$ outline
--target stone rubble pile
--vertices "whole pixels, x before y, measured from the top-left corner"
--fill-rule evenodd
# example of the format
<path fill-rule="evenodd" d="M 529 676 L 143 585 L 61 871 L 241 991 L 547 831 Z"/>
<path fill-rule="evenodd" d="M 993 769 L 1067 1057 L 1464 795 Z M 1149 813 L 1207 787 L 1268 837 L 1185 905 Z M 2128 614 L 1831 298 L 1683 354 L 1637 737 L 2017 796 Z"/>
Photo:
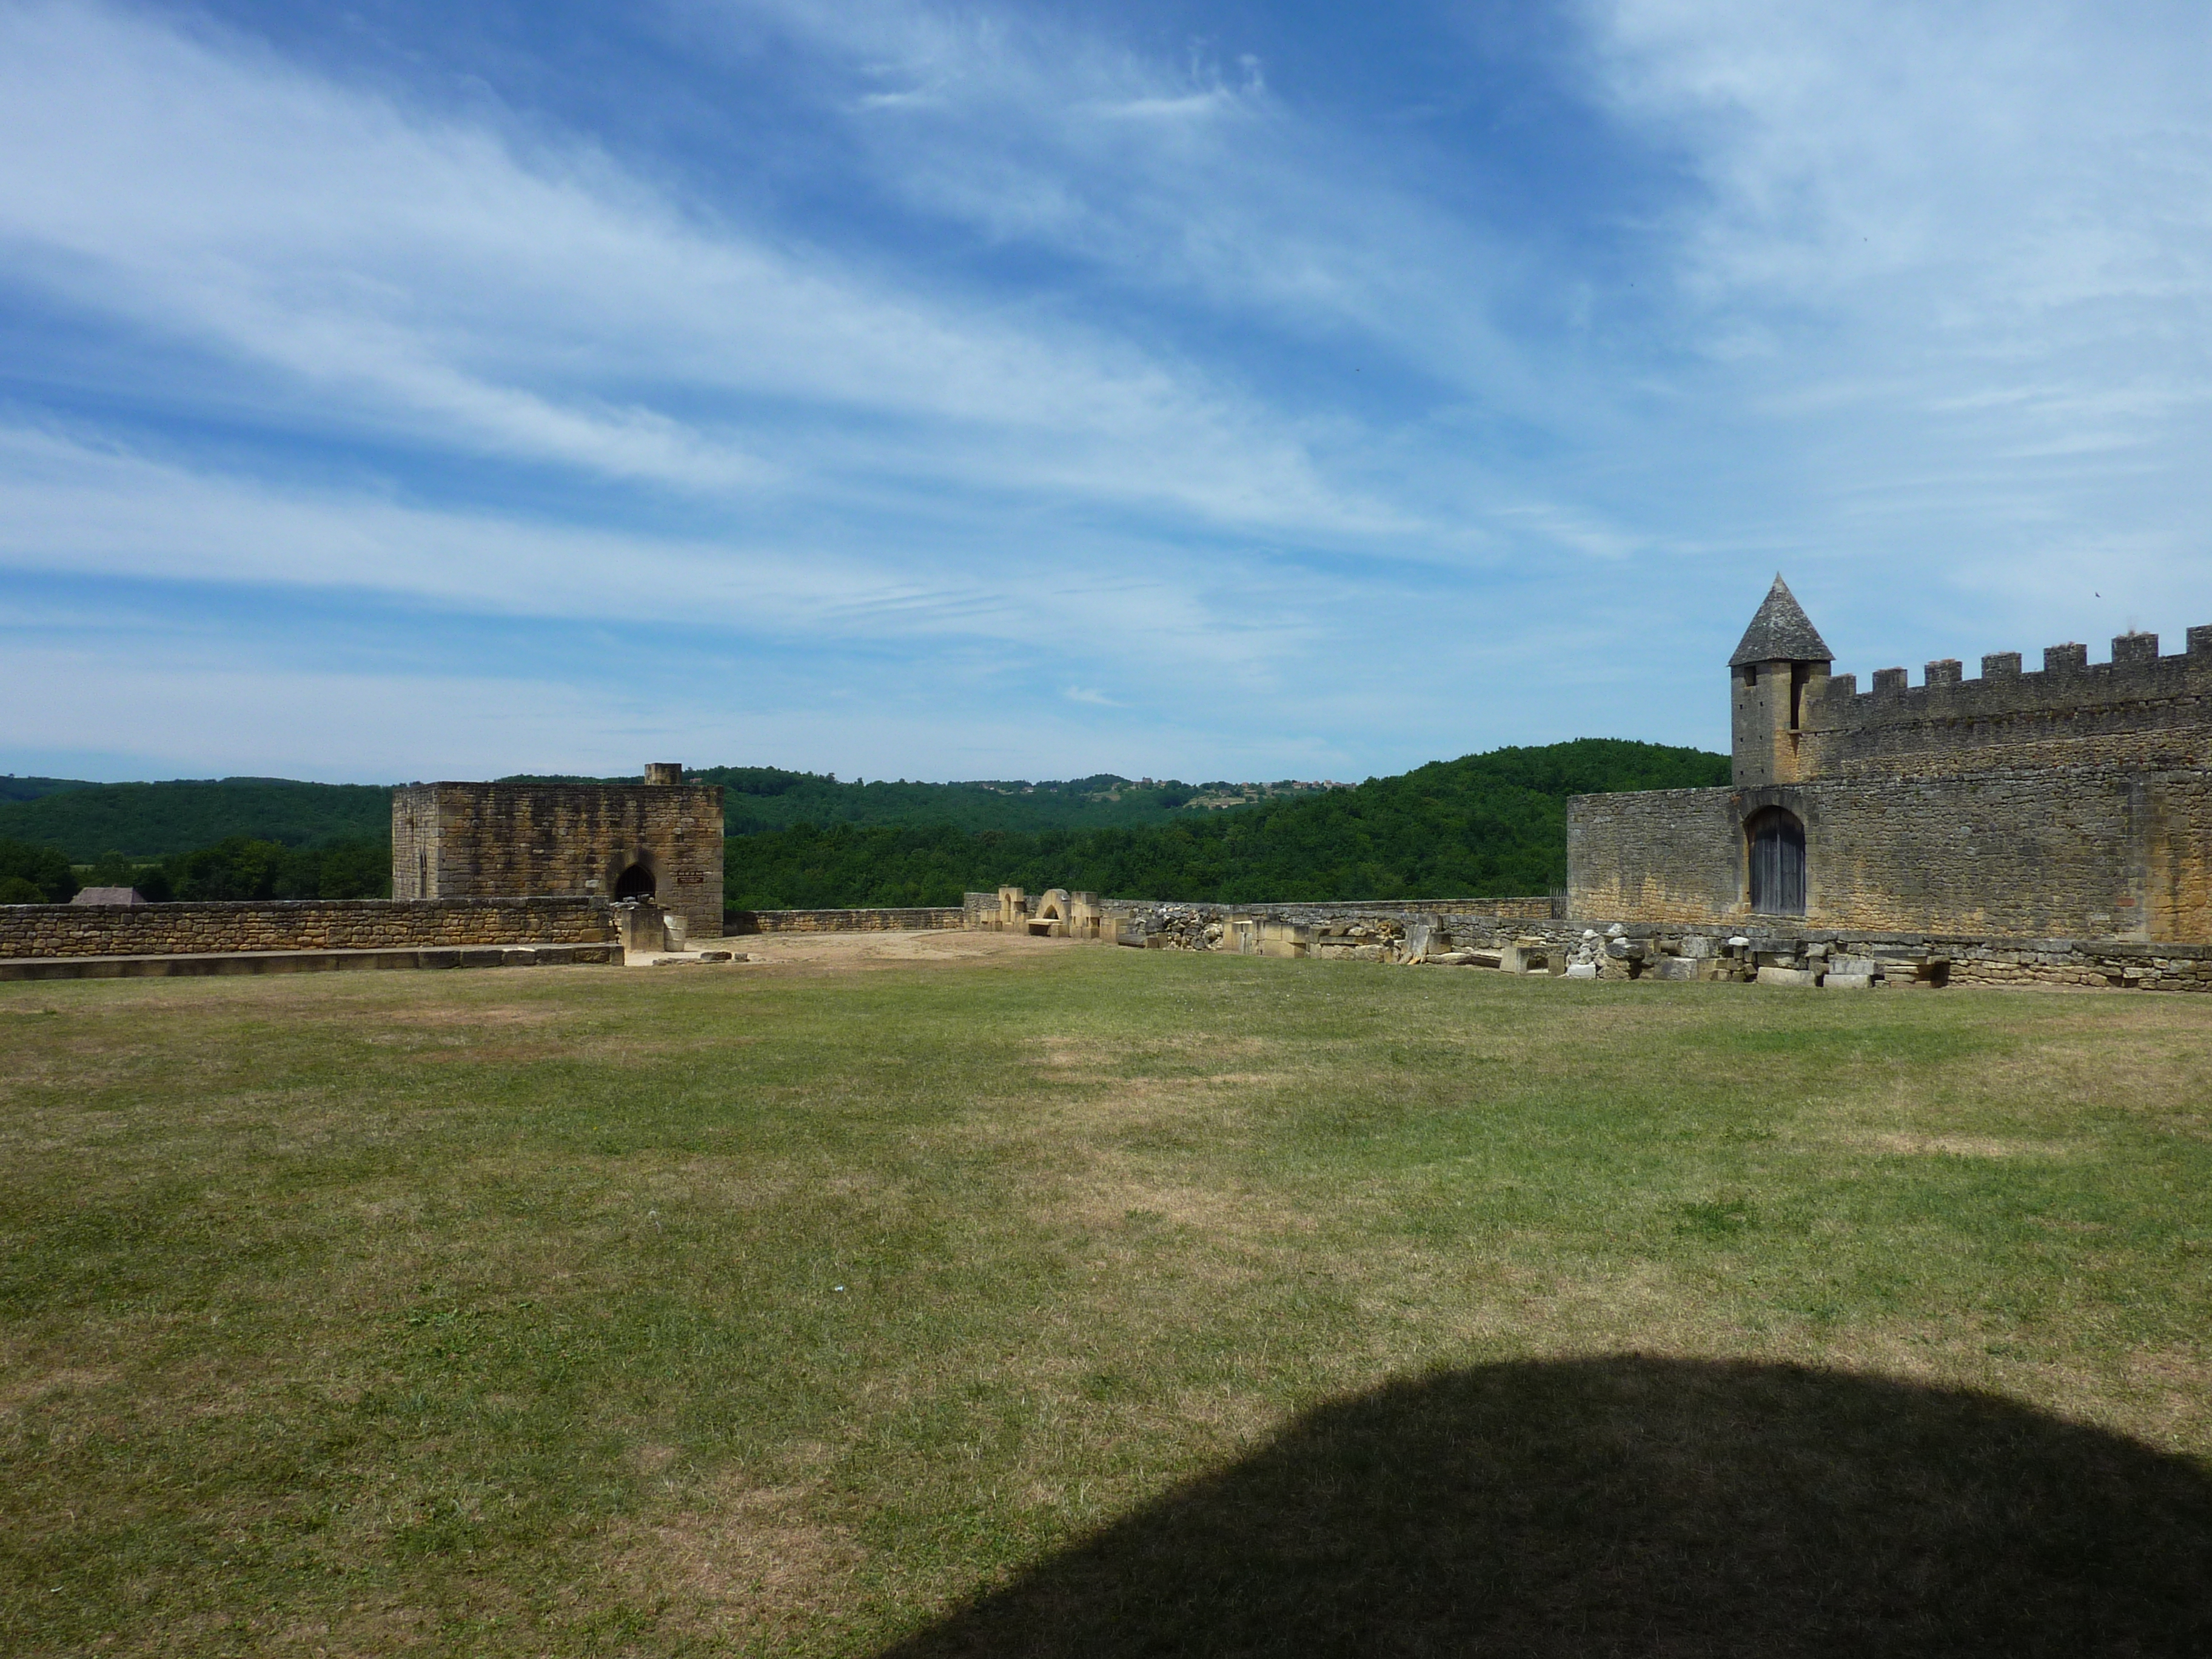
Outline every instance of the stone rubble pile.
<path fill-rule="evenodd" d="M 1156 907 L 1152 913 L 1149 943 L 1155 948 L 1202 951 L 1214 949 L 1223 936 L 1223 925 L 1194 906 L 1166 904 Z"/>
<path fill-rule="evenodd" d="M 1751 932 L 1541 916 L 1537 901 L 1416 902 L 1410 904 L 1301 903 L 1237 905 L 1115 901 L 1101 904 L 1102 939 L 1143 947 L 1492 969 L 1577 979 L 1751 983 L 1833 990 L 1932 989 L 1949 984 L 2043 985 L 2212 992 L 2212 944 L 2154 944 L 2120 939 L 2019 939 L 1790 929 L 1761 919 Z M 969 925 L 1000 902 L 991 895 L 970 895 Z"/>

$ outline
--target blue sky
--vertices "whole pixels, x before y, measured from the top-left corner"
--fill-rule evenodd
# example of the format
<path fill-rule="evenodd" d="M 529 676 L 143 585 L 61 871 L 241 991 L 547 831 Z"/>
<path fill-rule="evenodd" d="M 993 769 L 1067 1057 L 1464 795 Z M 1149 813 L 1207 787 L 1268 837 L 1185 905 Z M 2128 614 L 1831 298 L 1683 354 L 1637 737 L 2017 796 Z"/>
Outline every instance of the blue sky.
<path fill-rule="evenodd" d="M 900 0 L 637 0 L 627 4 L 0 4 L 0 769 L 113 778 L 248 773 L 364 781 L 734 763 L 921 779 L 1085 775 L 1359 778 L 1497 744 L 1598 734 L 1725 746 L 1724 658 L 1780 568 L 1850 672 L 2048 645 L 2212 620 L 2212 8 L 1631 0 L 1561 5 L 919 4 Z"/>

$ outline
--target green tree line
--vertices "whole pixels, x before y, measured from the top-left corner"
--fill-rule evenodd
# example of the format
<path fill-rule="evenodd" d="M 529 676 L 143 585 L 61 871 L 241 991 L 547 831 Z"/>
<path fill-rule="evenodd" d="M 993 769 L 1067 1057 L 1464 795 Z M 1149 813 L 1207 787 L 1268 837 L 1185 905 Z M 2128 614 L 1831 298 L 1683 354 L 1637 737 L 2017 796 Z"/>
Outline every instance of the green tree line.
<path fill-rule="evenodd" d="M 294 847 L 389 837 L 391 788 L 255 778 L 101 784 L 62 780 L 0 777 L 0 836 L 59 847 L 81 863 L 113 848 L 143 860 L 205 848 L 237 835 Z M 1161 782 L 1146 789 L 1111 774 L 1063 781 L 933 783 L 854 780 L 763 767 L 715 767 L 691 774 L 698 781 L 723 787 L 727 832 L 750 835 L 800 823 L 948 823 L 972 831 L 996 829 L 1032 833 L 1047 829 L 1161 823 L 1203 811 L 1188 805 L 1194 793 L 1229 787 Z M 635 783 L 638 779 L 519 775 L 502 781 Z"/>
<path fill-rule="evenodd" d="M 391 790 L 383 787 L 312 783 L 264 779 L 84 785 L 46 793 L 34 799 L 0 801 L 0 837 L 58 846 L 78 862 L 90 862 L 113 848 L 141 861 L 208 848 L 238 836 L 296 847 L 388 839 L 391 827 Z"/>
<path fill-rule="evenodd" d="M 957 903 L 963 892 L 1016 884 L 1034 891 L 1058 886 L 1112 896 L 1220 902 L 1468 896 L 1545 893 L 1565 881 L 1565 799 L 1575 793 L 1725 785 L 1729 758 L 1694 750 L 1604 739 L 1584 739 L 1537 748 L 1510 748 L 1431 765 L 1352 787 L 1148 826 L 969 833 L 950 825 L 798 824 L 768 833 L 731 837 L 725 844 L 726 903 L 737 909 Z"/>
<path fill-rule="evenodd" d="M 1725 785 L 1729 771 L 1726 756 L 1605 738 L 1499 750 L 1343 788 L 1218 812 L 1172 811 L 1161 822 L 1019 830 L 931 820 L 890 823 L 805 820 L 747 834 L 741 817 L 725 844 L 726 901 L 732 909 L 957 904 L 963 892 L 1017 884 L 1034 891 L 1058 886 L 1115 896 L 1224 902 L 1468 896 L 1543 893 L 1565 880 L 1565 799 L 1574 793 Z M 390 845 L 379 834 L 297 839 L 231 831 L 212 843 L 148 861 L 119 840 L 85 878 L 88 884 L 135 885 L 151 900 L 379 897 L 389 892 Z M 79 879 L 62 848 L 0 840 L 0 902 L 64 902 Z M 723 769 L 726 789 L 775 789 L 856 811 L 854 795 L 824 795 L 813 775 Z M 939 793 L 970 786 L 905 786 Z M 834 788 L 871 793 L 879 786 L 852 784 Z"/>
<path fill-rule="evenodd" d="M 102 855 L 82 877 L 61 848 L 0 839 L 0 903 L 67 903 L 82 887 L 134 887 L 149 902 L 178 901 L 382 897 L 390 895 L 390 843 L 369 839 L 337 840 L 316 847 L 296 847 L 235 835 L 210 846 L 146 864 L 116 850 Z"/>
<path fill-rule="evenodd" d="M 971 831 L 995 830 L 1032 833 L 1054 828 L 1089 829 L 1165 823 L 1188 811 L 1194 795 L 1235 787 L 1228 783 L 1189 784 L 1158 780 L 1147 787 L 1109 773 L 1064 781 L 1010 781 L 937 783 L 878 779 L 841 781 L 834 774 L 820 775 L 765 767 L 709 767 L 686 773 L 689 779 L 724 787 L 726 833 L 744 836 L 799 824 L 947 824 Z M 509 781 L 633 782 L 636 780 L 549 776 Z"/>

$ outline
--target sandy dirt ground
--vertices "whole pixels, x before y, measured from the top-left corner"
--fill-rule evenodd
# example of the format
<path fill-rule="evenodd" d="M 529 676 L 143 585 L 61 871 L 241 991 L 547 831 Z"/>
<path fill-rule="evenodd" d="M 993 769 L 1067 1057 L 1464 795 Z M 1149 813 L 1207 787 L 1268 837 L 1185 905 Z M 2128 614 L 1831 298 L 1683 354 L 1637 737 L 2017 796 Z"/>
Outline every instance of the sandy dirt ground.
<path fill-rule="evenodd" d="M 927 963 L 963 963 L 1036 956 L 1041 953 L 1080 948 L 1108 948 L 1078 941 L 1046 939 L 1018 935 L 941 929 L 926 931 L 762 934 L 692 941 L 694 950 L 726 950 L 744 954 L 755 965 L 805 967 L 819 970 L 848 971 Z"/>

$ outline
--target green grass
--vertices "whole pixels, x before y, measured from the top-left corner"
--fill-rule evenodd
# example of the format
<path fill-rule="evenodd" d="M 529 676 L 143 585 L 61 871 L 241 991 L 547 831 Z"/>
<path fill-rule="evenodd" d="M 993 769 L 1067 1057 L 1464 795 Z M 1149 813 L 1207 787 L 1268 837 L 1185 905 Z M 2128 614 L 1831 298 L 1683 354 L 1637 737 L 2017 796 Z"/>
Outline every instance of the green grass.
<path fill-rule="evenodd" d="M 13 1652 L 683 1653 L 1457 1651 L 1481 1619 L 1497 1651 L 1961 1651 L 2008 1618 L 2008 1651 L 2188 1651 L 2208 1630 L 2212 999 L 1973 993 L 1844 997 L 1713 986 L 1618 985 L 1042 945 L 970 963 L 874 969 L 586 969 L 0 987 L 0 1650 Z M 1672 1607 L 1712 1648 L 1660 1641 Z"/>

